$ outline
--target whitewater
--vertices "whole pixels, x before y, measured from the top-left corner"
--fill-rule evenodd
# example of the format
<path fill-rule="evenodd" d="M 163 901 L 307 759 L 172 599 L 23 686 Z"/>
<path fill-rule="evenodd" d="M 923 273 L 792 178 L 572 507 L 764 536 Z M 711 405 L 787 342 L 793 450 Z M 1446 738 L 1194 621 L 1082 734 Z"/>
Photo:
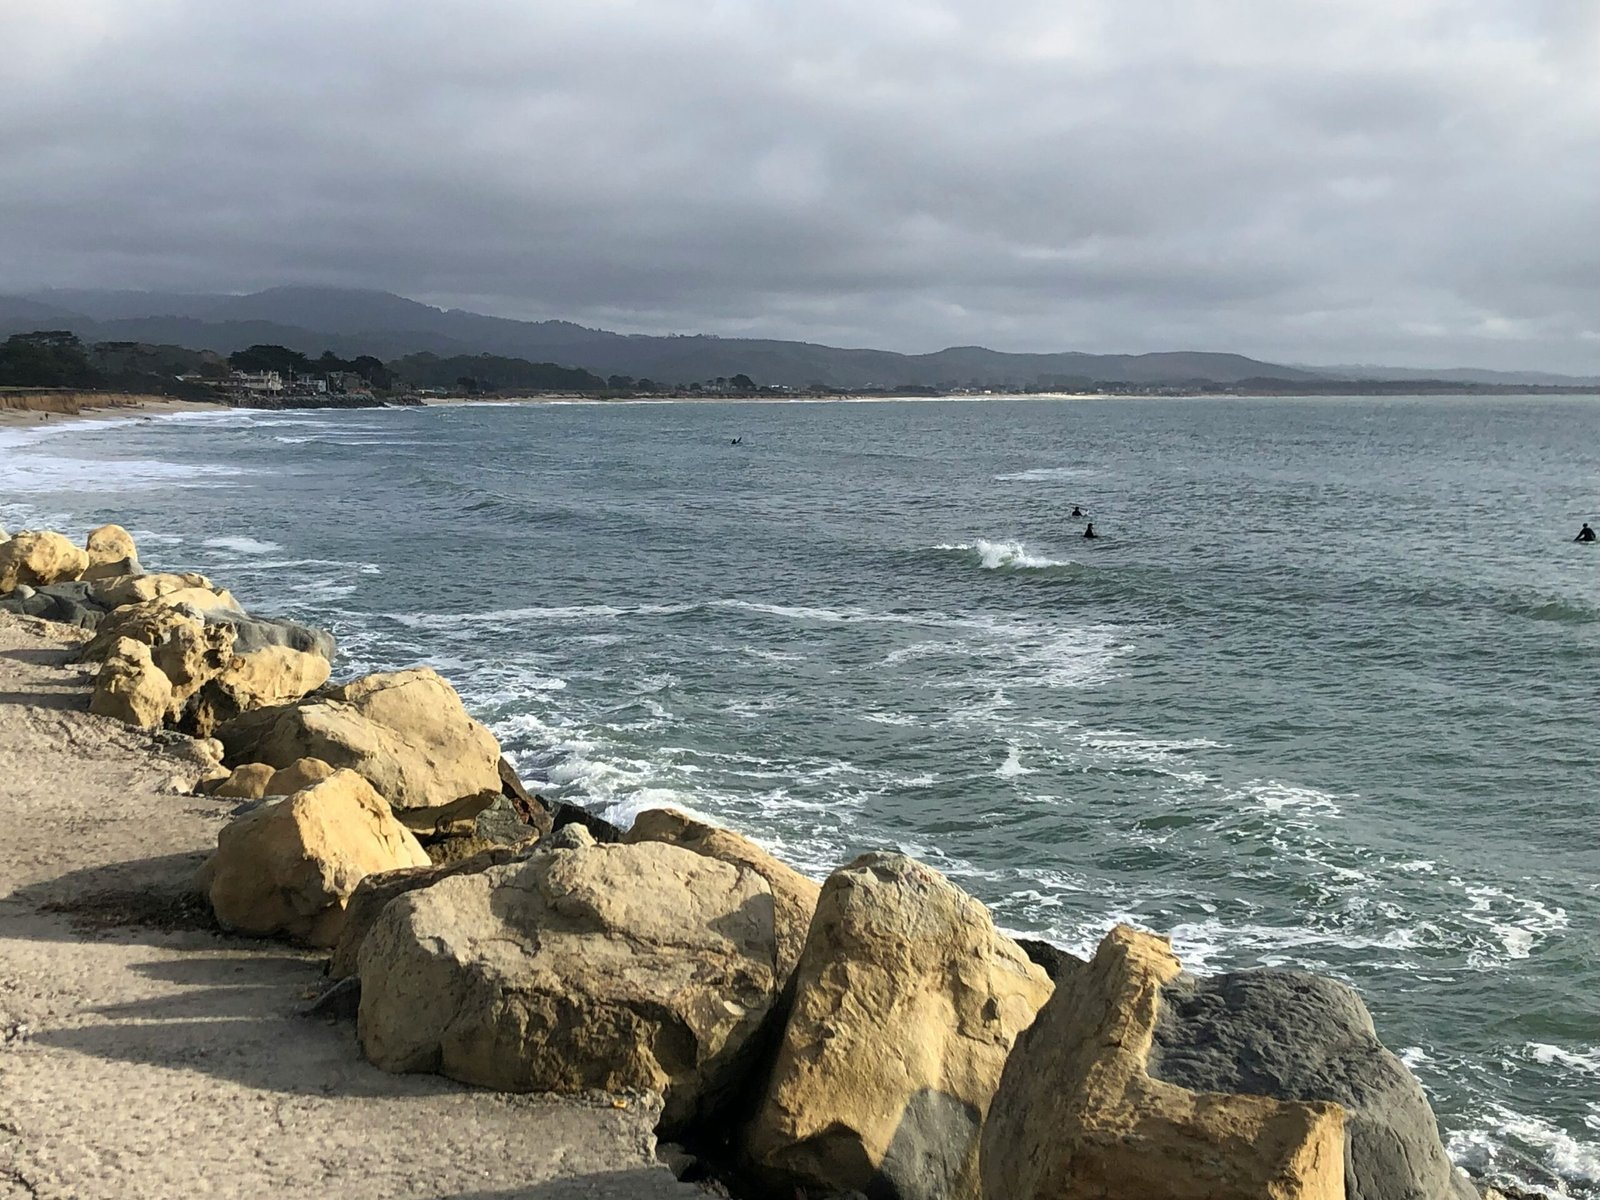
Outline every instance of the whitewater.
<path fill-rule="evenodd" d="M 338 412 L 228 413 L 0 431 L 0 524 L 83 530 L 112 519 L 130 528 L 151 561 L 207 570 L 250 605 L 334 630 L 341 675 L 427 662 L 446 674 L 538 788 L 625 822 L 643 808 L 671 803 L 741 830 L 817 877 L 863 849 L 896 848 L 926 860 L 989 905 L 1002 925 L 1083 952 L 1119 919 L 1169 934 L 1187 966 L 1204 971 L 1282 964 L 1329 972 L 1362 989 L 1382 1035 L 1424 1080 L 1457 1161 L 1559 1194 L 1600 1197 L 1600 888 L 1593 685 L 1600 659 L 1600 552 L 1568 540 L 1595 512 L 1600 446 L 1570 437 L 1600 416 L 1593 397 L 1396 399 L 480 406 Z M 1084 543 L 1078 504 L 1103 537 Z"/>

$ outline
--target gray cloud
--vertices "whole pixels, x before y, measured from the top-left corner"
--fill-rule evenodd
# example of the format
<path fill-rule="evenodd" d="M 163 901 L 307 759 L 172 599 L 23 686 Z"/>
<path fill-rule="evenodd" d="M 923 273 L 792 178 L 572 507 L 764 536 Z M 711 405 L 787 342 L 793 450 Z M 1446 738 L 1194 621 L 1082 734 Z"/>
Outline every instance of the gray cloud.
<path fill-rule="evenodd" d="M 988 5 L 978 1 L 594 0 L 584 5 L 470 0 L 450 4 L 77 0 L 8 14 L 8 88 L 0 113 L 0 289 L 50 285 L 239 290 L 299 281 L 386 288 L 438 303 L 649 332 L 703 330 L 918 350 L 973 343 L 1028 350 L 1232 349 L 1282 360 L 1600 370 L 1595 216 L 1600 206 L 1600 10 L 1589 0 L 1089 0 Z"/>

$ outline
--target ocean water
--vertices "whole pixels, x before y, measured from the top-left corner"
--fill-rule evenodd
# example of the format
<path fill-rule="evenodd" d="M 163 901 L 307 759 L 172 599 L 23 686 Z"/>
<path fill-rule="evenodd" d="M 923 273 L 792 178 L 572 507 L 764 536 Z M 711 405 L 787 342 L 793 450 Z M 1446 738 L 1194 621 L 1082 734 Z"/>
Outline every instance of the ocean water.
<path fill-rule="evenodd" d="M 748 833 L 814 876 L 866 849 L 897 848 L 926 860 L 990 905 L 1001 925 L 1087 953 L 1116 920 L 1169 933 L 1187 965 L 1201 971 L 1284 964 L 1332 973 L 1362 990 L 1382 1036 L 1424 1080 L 1457 1161 L 1560 1194 L 1600 1197 L 1600 703 L 1600 548 L 1570 542 L 1580 523 L 1600 516 L 1600 398 L 1317 399 L 478 406 L 324 413 L 237 413 L 0 432 L 0 524 L 86 529 L 116 519 L 135 531 L 149 565 L 206 570 L 253 608 L 328 626 L 341 638 L 340 675 L 428 662 L 446 674 L 539 788 L 624 820 L 649 805 L 675 803 Z M 1072 505 L 1083 505 L 1103 539 L 1084 543 Z"/>

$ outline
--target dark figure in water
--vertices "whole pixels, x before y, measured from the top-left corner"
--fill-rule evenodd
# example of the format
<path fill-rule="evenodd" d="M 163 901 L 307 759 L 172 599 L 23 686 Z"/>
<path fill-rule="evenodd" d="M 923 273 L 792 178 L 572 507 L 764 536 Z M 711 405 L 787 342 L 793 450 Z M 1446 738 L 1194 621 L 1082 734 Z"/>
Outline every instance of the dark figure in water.
<path fill-rule="evenodd" d="M 1574 540 L 1576 542 L 1595 542 L 1597 537 L 1595 532 L 1588 523 L 1584 523 L 1579 533 Z"/>
<path fill-rule="evenodd" d="M 1086 526 L 1082 536 L 1085 539 L 1095 539 L 1099 536 L 1095 531 L 1091 521 Z"/>
<path fill-rule="evenodd" d="M 1069 515 L 1072 518 L 1082 518 L 1084 515 L 1079 506 L 1075 505 Z"/>
<path fill-rule="evenodd" d="M 731 444 L 736 446 L 742 444 L 742 436 L 735 438 L 731 440 Z"/>

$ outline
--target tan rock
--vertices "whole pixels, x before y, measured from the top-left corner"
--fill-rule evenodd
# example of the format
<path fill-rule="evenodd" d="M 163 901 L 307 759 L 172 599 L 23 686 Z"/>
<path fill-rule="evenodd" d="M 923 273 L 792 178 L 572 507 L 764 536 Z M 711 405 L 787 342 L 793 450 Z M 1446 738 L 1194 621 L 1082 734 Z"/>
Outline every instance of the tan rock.
<path fill-rule="evenodd" d="M 86 547 L 90 567 L 119 563 L 125 561 L 133 563 L 136 571 L 138 559 L 137 548 L 131 535 L 121 525 L 107 524 L 92 530 L 87 538 Z"/>
<path fill-rule="evenodd" d="M 80 579 L 87 582 L 95 582 L 137 577 L 141 569 L 137 559 L 130 557 L 119 560 L 93 564 L 82 573 Z"/>
<path fill-rule="evenodd" d="M 493 867 L 525 859 L 533 852 L 536 842 L 513 846 L 493 846 L 469 857 L 443 865 L 401 869 L 368 876 L 357 886 L 347 905 L 345 922 L 328 967 L 328 974 L 336 980 L 357 973 L 360 947 L 384 907 L 397 896 L 429 886 L 453 875 L 475 873 Z"/>
<path fill-rule="evenodd" d="M 727 1096 L 750 1066 L 763 1022 L 777 994 L 771 892 L 756 872 L 665 844 L 643 843 L 535 853 L 528 861 L 450 877 L 392 900 L 381 912 L 359 951 L 361 1002 L 358 1030 L 364 1050 L 373 1063 L 390 1071 L 437 1071 L 460 1080 L 501 1090 L 558 1092 L 652 1090 L 666 1097 L 661 1129 L 670 1136 Z"/>
<path fill-rule="evenodd" d="M 303 757 L 315 757 L 335 767 L 357 770 L 391 803 L 396 816 L 414 830 L 429 832 L 480 811 L 501 794 L 499 744 L 490 732 L 468 716 L 455 690 L 431 668 L 418 668 L 370 677 L 325 692 L 326 698 L 302 705 L 271 707 L 242 715 L 216 730 L 233 761 L 261 761 L 284 767 Z"/>
<path fill-rule="evenodd" d="M 676 845 L 719 860 L 749 867 L 765 878 L 774 896 L 776 933 L 778 938 L 780 979 L 787 981 L 801 955 L 821 890 L 817 884 L 739 834 L 694 820 L 679 810 L 663 808 L 641 812 L 625 839 L 629 842 L 655 841 Z"/>
<path fill-rule="evenodd" d="M 776 1183 L 835 1190 L 880 1190 L 907 1200 L 963 1200 L 976 1196 L 979 1132 L 1012 1044 L 1052 992 L 1051 983 L 1014 942 L 997 932 L 985 908 L 934 870 L 902 855 L 868 854 L 836 872 L 825 882 L 795 976 L 793 1005 L 765 1096 L 746 1135 L 749 1158 Z"/>
<path fill-rule="evenodd" d="M 1345 1137 L 1343 1109 L 1334 1104 L 1193 1091 L 1151 1078 L 1147 1070 L 1164 986 L 1179 976 L 1180 966 L 1164 938 L 1120 926 L 1105 938 L 1090 965 L 1068 977 L 1020 1040 L 1004 1072 L 983 1132 L 981 1172 L 984 1200 L 1054 1200 L 1068 1196 L 1117 1200 L 1159 1196 L 1173 1200 L 1345 1200 Z"/>
<path fill-rule="evenodd" d="M 189 714 L 187 727 L 196 734 L 209 735 L 220 725 L 244 712 L 295 701 L 326 683 L 331 673 L 331 665 L 321 654 L 299 651 L 286 646 L 268 644 L 247 654 L 233 654 L 221 670 L 203 680 L 197 691 L 198 697 Z M 221 634 L 218 625 L 213 624 L 206 627 Z"/>
<path fill-rule="evenodd" d="M 292 794 L 322 781 L 335 773 L 334 768 L 321 760 L 313 758 L 302 758 L 284 768 L 275 770 L 270 780 L 266 794 L 279 795 Z"/>
<path fill-rule="evenodd" d="M 205 576 L 191 573 L 178 574 L 158 573 L 154 574 L 135 574 L 99 580 L 91 592 L 92 597 L 109 608 L 118 608 L 126 605 L 137 604 L 187 589 L 198 589 L 215 593 L 216 589 Z"/>
<path fill-rule="evenodd" d="M 76 580 L 89 565 L 89 555 L 61 535 L 53 532 L 22 531 L 7 541 L 0 542 L 0 595 L 11 592 L 19 585 L 40 586 L 58 582 Z"/>
<path fill-rule="evenodd" d="M 231 798 L 253 800 L 260 799 L 270 794 L 291 794 L 270 792 L 269 788 L 276 772 L 271 766 L 261 763 L 247 763 L 233 769 L 225 781 L 213 790 L 212 794 L 220 798 Z"/>
<path fill-rule="evenodd" d="M 159 729 L 172 703 L 172 688 L 169 680 L 153 661 L 148 647 L 132 639 L 122 638 L 113 645 L 102 663 L 90 701 L 90 711 L 146 729 Z"/>
<path fill-rule="evenodd" d="M 355 772 L 341 771 L 320 783 L 284 799 L 269 802 L 224 827 L 203 875 L 206 889 L 218 920 L 225 928 L 260 936 L 283 936 L 317 946 L 330 947 L 338 940 L 348 899 L 363 878 L 377 872 L 426 865 L 426 856 L 412 834 L 394 820 L 385 801 Z"/>

